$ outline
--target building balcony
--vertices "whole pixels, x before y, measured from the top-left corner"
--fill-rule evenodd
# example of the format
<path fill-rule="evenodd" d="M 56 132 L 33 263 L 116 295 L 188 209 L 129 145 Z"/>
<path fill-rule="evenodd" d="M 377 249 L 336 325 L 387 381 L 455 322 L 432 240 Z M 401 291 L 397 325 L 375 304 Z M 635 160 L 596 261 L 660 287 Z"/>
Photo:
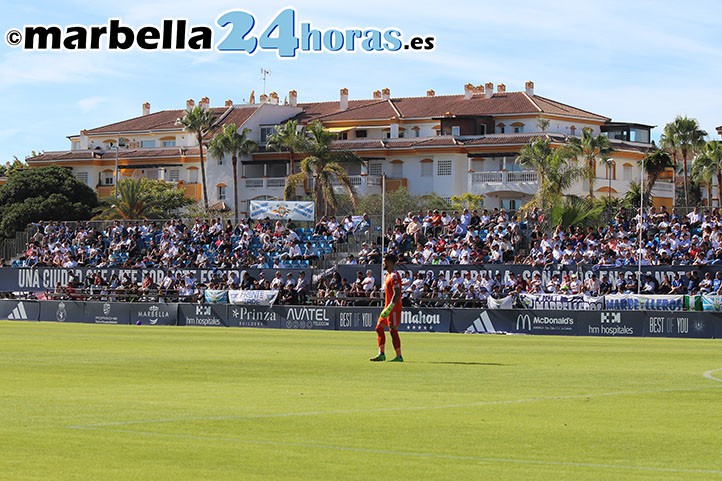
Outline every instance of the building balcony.
<path fill-rule="evenodd" d="M 349 176 L 351 184 L 354 188 L 357 195 L 361 196 L 374 195 L 381 195 L 382 180 L 382 176 L 364 175 L 354 175 Z M 405 179 L 387 179 L 387 192 L 389 189 L 389 184 L 393 182 L 397 187 L 405 184 Z M 345 190 L 341 183 L 336 180 L 332 182 L 334 189 L 337 193 L 345 193 Z M 314 183 L 312 179 L 308 184 L 307 190 L 312 191 L 313 189 Z"/>
<path fill-rule="evenodd" d="M 537 171 L 496 171 L 494 172 L 472 172 L 469 177 L 469 192 L 476 195 L 486 195 L 496 192 L 511 192 L 529 195 L 533 195 L 540 187 Z"/>

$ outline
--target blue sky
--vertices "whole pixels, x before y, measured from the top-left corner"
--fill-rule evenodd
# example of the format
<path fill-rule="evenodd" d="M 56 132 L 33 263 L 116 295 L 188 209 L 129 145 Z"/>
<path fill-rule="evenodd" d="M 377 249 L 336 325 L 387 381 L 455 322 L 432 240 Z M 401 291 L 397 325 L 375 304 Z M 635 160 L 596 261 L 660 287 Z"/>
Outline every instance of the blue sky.
<path fill-rule="evenodd" d="M 136 29 L 146 25 L 160 26 L 163 18 L 186 18 L 190 25 L 208 24 L 214 28 L 214 45 L 226 32 L 215 21 L 226 10 L 247 10 L 258 22 L 251 34 L 258 34 L 278 12 L 290 6 L 297 11 L 297 22 L 307 22 L 319 30 L 359 28 L 384 30 L 394 27 L 407 39 L 415 35 L 436 37 L 434 51 L 299 53 L 295 58 L 280 60 L 273 51 L 259 50 L 254 55 L 187 51 L 158 51 L 36 52 L 0 44 L 0 97 L 4 107 L 0 122 L 0 163 L 38 151 L 69 149 L 68 134 L 140 115 L 143 102 L 150 102 L 152 111 L 185 108 L 185 99 L 208 96 L 215 107 L 230 99 L 241 104 L 254 89 L 257 98 L 263 90 L 262 67 L 270 71 L 265 90 L 278 92 L 282 100 L 290 89 L 298 90 L 299 101 L 338 100 L 339 88 L 348 87 L 350 99 L 369 98 L 374 90 L 390 87 L 392 96 L 423 96 L 429 88 L 440 94 L 461 94 L 464 84 L 504 83 L 509 91 L 523 90 L 525 81 L 534 80 L 537 94 L 622 121 L 658 125 L 652 136 L 658 137 L 663 125 L 681 114 L 696 118 L 713 139 L 718 137 L 714 128 L 722 123 L 722 46 L 717 1 L 617 1 L 591 2 L 543 1 L 489 2 L 469 1 L 425 2 L 395 2 L 368 0 L 363 2 L 277 1 L 111 1 L 82 2 L 74 0 L 10 2 L 4 0 L 0 28 L 5 39 L 7 31 L 29 25 L 100 25 L 115 17 Z"/>

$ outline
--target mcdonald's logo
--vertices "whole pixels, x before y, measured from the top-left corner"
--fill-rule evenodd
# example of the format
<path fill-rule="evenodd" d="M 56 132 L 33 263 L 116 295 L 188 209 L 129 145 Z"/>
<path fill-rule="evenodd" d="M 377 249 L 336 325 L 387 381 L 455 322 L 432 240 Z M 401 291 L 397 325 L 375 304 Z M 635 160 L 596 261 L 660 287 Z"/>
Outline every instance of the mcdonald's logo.
<path fill-rule="evenodd" d="M 531 331 L 532 327 L 531 319 L 529 314 L 518 314 L 516 322 L 516 330 L 518 331 L 523 330 L 527 330 Z"/>

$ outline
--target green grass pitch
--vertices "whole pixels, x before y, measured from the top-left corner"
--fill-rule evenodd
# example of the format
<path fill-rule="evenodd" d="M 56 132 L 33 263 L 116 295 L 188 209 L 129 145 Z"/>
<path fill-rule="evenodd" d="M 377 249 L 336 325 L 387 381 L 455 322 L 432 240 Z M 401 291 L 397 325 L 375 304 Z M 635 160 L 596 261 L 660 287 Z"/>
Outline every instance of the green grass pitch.
<path fill-rule="evenodd" d="M 635 339 L 402 333 L 406 363 L 369 363 L 376 350 L 374 332 L 348 332 L 93 325 L 2 321 L 0 325 L 0 480 L 195 480 L 647 480 L 722 480 L 722 344 L 715 340 Z"/>

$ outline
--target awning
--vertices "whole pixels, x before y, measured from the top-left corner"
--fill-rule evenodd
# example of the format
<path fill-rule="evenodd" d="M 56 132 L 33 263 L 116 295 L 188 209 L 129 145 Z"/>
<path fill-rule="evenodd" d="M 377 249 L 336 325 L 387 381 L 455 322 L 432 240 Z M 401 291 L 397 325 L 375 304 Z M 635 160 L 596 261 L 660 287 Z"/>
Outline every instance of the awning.
<path fill-rule="evenodd" d="M 332 127 L 328 128 L 324 128 L 324 130 L 325 130 L 332 133 L 337 133 L 346 132 L 351 130 L 355 128 L 353 127 Z"/>

